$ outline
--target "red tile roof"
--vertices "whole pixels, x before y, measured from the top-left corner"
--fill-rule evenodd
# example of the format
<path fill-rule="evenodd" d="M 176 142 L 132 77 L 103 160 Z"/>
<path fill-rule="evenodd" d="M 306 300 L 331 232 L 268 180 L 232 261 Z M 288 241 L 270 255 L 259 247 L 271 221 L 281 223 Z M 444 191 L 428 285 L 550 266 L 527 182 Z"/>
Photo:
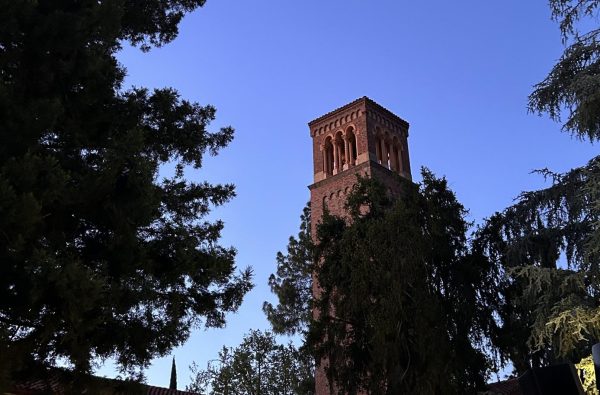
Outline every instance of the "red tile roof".
<path fill-rule="evenodd" d="M 487 385 L 488 389 L 487 394 L 494 395 L 521 395 L 523 394 L 519 385 L 517 378 L 512 378 L 510 379 L 493 383 Z"/>
<path fill-rule="evenodd" d="M 147 395 L 197 395 L 199 394 L 195 393 L 184 391 L 175 390 L 152 386 L 146 386 L 148 389 Z"/>
<path fill-rule="evenodd" d="M 15 385 L 13 390 L 9 392 L 18 395 L 32 395 L 52 393 L 61 395 L 67 393 L 66 388 L 65 381 L 61 379 L 59 375 L 53 375 L 47 379 L 33 380 L 22 382 Z M 140 393 L 144 393 L 147 395 L 198 395 L 200 394 L 189 392 L 170 389 L 142 384 L 140 384 Z M 96 377 L 92 377 L 98 387 L 110 387 L 116 384 L 126 384 L 118 380 Z"/>

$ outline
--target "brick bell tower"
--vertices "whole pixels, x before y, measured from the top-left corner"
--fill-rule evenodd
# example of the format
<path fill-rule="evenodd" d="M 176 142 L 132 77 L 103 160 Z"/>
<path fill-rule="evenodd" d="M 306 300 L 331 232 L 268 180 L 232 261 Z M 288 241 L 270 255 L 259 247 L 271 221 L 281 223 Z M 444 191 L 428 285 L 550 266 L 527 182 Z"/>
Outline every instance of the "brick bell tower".
<path fill-rule="evenodd" d="M 399 194 L 400 183 L 397 175 L 412 180 L 407 139 L 409 126 L 407 122 L 367 97 L 362 97 L 308 123 L 313 143 L 314 183 L 309 186 L 311 194 L 311 236 L 316 241 L 316 229 L 321 220 L 325 206 L 332 215 L 346 216 L 344 205 L 348 194 L 356 181 L 356 175 L 375 177 L 386 185 L 393 195 Z M 315 395 L 329 395 L 329 386 L 324 368 L 326 361 L 317 369 L 315 380 L 316 384 Z M 313 295 L 319 296 L 320 292 L 317 282 L 313 280 Z"/>

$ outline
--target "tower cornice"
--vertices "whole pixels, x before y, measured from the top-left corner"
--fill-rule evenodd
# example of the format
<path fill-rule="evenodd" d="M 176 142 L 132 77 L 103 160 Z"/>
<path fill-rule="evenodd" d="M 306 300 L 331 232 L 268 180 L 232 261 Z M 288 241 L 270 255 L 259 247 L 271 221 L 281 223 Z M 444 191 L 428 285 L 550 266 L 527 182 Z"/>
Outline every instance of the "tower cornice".
<path fill-rule="evenodd" d="M 312 135 L 314 127 L 323 122 L 334 118 L 359 105 L 366 111 L 375 110 L 382 113 L 408 130 L 409 126 L 409 123 L 378 103 L 366 96 L 364 96 L 333 110 L 309 122 L 308 125 L 311 130 Z"/>

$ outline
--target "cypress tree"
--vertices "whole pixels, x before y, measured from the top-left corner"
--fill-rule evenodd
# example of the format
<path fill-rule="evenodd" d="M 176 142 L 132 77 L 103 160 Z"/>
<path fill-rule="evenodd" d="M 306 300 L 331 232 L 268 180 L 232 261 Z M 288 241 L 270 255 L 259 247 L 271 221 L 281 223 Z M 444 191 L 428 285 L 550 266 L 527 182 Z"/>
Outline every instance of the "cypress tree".
<path fill-rule="evenodd" d="M 173 389 L 176 390 L 177 388 L 177 376 L 175 359 L 173 356 L 172 362 L 170 380 L 169 389 Z"/>

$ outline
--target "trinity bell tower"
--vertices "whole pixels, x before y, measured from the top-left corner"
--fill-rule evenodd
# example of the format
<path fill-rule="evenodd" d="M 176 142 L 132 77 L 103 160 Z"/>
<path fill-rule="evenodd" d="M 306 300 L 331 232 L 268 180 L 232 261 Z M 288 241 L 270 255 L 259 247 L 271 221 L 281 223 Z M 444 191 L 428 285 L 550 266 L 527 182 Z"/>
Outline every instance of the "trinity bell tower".
<path fill-rule="evenodd" d="M 397 175 L 412 180 L 407 139 L 410 124 L 367 97 L 362 97 L 308 123 L 313 144 L 314 182 L 309 188 L 311 193 L 311 235 L 315 241 L 317 224 L 321 222 L 325 206 L 331 214 L 346 217 L 344 206 L 348 194 L 357 180 L 356 174 L 368 177 L 375 177 L 389 189 L 392 195 L 399 195 L 400 183 Z M 326 361 L 316 370 L 316 388 L 315 395 L 329 395 L 329 387 L 324 368 Z M 313 293 L 317 298 L 320 293 L 318 285 L 313 280 Z"/>
<path fill-rule="evenodd" d="M 316 224 L 320 222 L 325 205 L 331 214 L 345 216 L 344 205 L 347 195 L 356 181 L 356 174 L 377 178 L 393 192 L 394 196 L 398 191 L 399 185 L 395 173 L 410 180 L 411 174 L 407 139 L 409 126 L 407 122 L 367 97 L 362 97 L 308 123 L 313 144 L 314 182 L 310 187 L 311 199 L 312 234 L 314 240 L 316 229 Z"/>

